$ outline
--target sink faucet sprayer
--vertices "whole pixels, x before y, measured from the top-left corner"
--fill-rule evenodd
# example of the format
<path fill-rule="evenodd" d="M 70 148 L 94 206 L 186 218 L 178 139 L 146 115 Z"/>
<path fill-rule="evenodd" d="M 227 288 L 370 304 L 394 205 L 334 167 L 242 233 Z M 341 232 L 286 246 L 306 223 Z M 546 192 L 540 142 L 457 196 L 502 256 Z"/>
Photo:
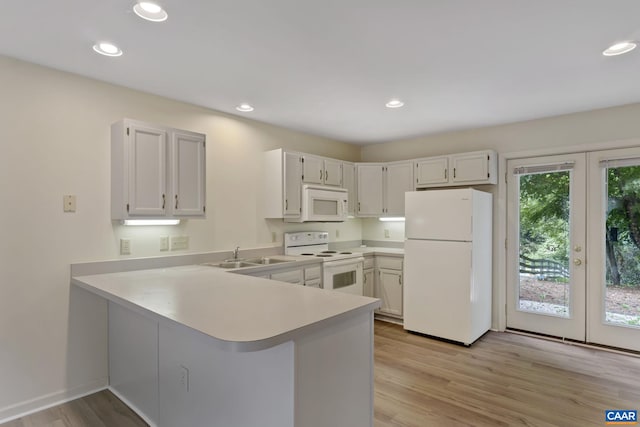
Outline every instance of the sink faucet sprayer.
<path fill-rule="evenodd" d="M 237 246 L 233 252 L 233 259 L 237 260 L 238 259 L 239 251 L 239 246 Z"/>

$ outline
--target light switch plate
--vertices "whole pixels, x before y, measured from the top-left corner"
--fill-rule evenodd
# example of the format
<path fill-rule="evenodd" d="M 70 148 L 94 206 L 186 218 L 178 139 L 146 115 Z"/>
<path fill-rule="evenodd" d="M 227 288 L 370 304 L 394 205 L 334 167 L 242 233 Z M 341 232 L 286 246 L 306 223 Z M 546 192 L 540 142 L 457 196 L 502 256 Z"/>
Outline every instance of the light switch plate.
<path fill-rule="evenodd" d="M 390 238 L 390 233 L 389 229 L 384 229 L 384 237 L 386 238 Z"/>
<path fill-rule="evenodd" d="M 160 251 L 168 251 L 169 249 L 169 237 L 167 236 L 161 236 L 160 239 Z"/>
<path fill-rule="evenodd" d="M 131 253 L 131 240 L 129 239 L 120 239 L 120 255 L 130 255 Z"/>
<path fill-rule="evenodd" d="M 66 212 L 75 212 L 76 210 L 76 196 L 74 195 L 64 195 L 63 198 L 63 211 Z"/>

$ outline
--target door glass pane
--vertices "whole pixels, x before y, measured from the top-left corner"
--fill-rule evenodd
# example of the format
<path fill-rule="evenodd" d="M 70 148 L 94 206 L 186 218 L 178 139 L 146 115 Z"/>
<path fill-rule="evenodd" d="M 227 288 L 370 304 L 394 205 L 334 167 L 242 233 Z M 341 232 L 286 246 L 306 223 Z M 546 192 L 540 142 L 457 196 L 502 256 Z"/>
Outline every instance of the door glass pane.
<path fill-rule="evenodd" d="M 605 282 L 605 302 L 606 322 L 624 326 L 640 327 L 640 166 L 607 167 L 607 213 L 605 229 L 606 273 Z"/>
<path fill-rule="evenodd" d="M 570 317 L 570 283 L 569 254 L 570 246 L 570 191 L 571 171 L 562 171 L 519 175 L 519 254 L 520 258 L 519 277 L 518 310 L 564 317 Z"/>

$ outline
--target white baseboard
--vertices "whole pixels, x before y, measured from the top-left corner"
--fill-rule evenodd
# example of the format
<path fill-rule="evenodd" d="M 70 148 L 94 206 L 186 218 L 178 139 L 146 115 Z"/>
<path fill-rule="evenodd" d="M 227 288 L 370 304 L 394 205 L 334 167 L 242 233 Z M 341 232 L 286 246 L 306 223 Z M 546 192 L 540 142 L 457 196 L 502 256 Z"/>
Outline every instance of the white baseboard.
<path fill-rule="evenodd" d="M 0 424 L 1 424 L 53 407 L 106 389 L 108 384 L 108 379 L 106 377 L 87 384 L 70 389 L 67 389 L 52 393 L 2 408 L 0 408 Z"/>
<path fill-rule="evenodd" d="M 154 421 L 150 419 L 132 403 L 125 397 L 114 388 L 110 386 L 107 388 L 133 411 L 141 418 L 151 427 L 157 427 Z"/>

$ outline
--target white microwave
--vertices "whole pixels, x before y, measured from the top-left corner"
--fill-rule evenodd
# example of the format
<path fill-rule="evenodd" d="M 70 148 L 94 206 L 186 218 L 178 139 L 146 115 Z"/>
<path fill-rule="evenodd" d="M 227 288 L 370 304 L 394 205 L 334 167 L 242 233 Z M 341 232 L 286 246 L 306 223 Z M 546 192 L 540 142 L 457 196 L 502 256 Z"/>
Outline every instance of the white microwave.
<path fill-rule="evenodd" d="M 341 222 L 347 220 L 348 210 L 348 190 L 343 188 L 313 185 L 306 184 L 302 186 L 301 210 L 301 214 L 299 218 L 288 218 L 284 221 L 291 222 Z"/>

